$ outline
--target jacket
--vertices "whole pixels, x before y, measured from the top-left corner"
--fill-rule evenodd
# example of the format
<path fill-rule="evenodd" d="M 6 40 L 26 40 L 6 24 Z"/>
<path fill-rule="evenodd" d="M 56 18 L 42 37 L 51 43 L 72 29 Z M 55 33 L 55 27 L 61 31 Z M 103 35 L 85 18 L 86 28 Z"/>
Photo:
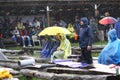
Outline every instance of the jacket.
<path fill-rule="evenodd" d="M 114 27 L 116 30 L 117 36 L 120 40 L 120 18 L 117 20 L 119 21 L 115 23 Z"/>
<path fill-rule="evenodd" d="M 86 17 L 82 17 L 84 18 L 81 18 L 81 22 L 82 20 L 84 24 L 82 26 L 81 24 L 79 35 L 79 44 L 81 48 L 84 48 L 88 46 L 88 45 L 91 46 L 92 46 L 93 40 L 94 42 L 93 37 L 93 33 L 92 29 L 88 24 L 88 19 Z"/>

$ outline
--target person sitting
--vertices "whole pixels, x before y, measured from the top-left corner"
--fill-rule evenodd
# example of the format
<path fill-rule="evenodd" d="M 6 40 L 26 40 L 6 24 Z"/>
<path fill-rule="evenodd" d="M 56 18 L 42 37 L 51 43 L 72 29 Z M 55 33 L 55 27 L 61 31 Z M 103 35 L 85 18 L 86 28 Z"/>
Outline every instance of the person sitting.
<path fill-rule="evenodd" d="M 50 58 L 54 51 L 56 51 L 57 47 L 59 46 L 60 42 L 53 37 L 55 36 L 45 36 L 44 40 L 44 44 L 40 55 L 41 58 Z"/>
<path fill-rule="evenodd" d="M 25 40 L 27 40 L 28 44 L 28 46 L 33 46 L 31 44 L 30 37 L 28 35 L 27 30 L 23 29 L 25 30 L 21 29 L 19 31 L 17 27 L 16 26 L 14 31 L 13 29 L 12 35 L 13 33 L 12 40 L 15 41 L 19 46 L 22 41 L 22 46 L 25 47 Z"/>
<path fill-rule="evenodd" d="M 69 55 L 70 57 L 71 53 L 71 46 L 70 42 L 66 37 L 64 34 L 60 34 L 60 33 L 56 35 L 57 39 L 60 40 L 60 45 L 57 49 L 53 54 L 53 59 L 67 59 Z"/>
<path fill-rule="evenodd" d="M 116 65 L 120 64 L 120 41 L 117 36 L 116 31 L 117 30 L 113 29 L 109 31 L 108 34 L 108 43 L 101 52 L 99 56 L 98 57 L 98 63 L 107 65 L 111 64 L 115 64 Z"/>
<path fill-rule="evenodd" d="M 20 45 L 20 35 L 19 31 L 17 27 L 15 27 L 15 28 L 12 32 L 12 36 L 13 34 L 12 39 L 12 40 L 18 44 L 16 45 Z"/>
<path fill-rule="evenodd" d="M 26 47 L 25 41 L 27 40 L 28 44 L 28 46 L 32 46 L 31 43 L 30 37 L 28 36 L 28 32 L 25 28 L 24 26 L 23 29 L 19 30 L 21 38 L 23 48 L 24 47 Z"/>

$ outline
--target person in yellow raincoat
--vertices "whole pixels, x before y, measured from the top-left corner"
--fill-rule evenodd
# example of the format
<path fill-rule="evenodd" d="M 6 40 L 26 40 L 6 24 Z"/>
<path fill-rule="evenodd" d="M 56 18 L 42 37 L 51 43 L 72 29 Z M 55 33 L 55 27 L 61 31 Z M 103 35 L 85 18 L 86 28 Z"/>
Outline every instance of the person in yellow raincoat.
<path fill-rule="evenodd" d="M 71 33 L 75 33 L 74 28 L 72 24 L 73 23 L 69 23 L 67 28 Z"/>
<path fill-rule="evenodd" d="M 66 38 L 66 35 L 62 34 L 57 34 L 56 36 L 59 41 L 60 39 L 60 46 L 56 49 L 58 50 L 54 52 L 53 55 L 53 59 L 67 59 L 69 55 L 70 57 L 71 53 L 71 45 L 70 41 Z"/>
<path fill-rule="evenodd" d="M 75 31 L 73 26 L 72 23 L 69 23 L 67 29 L 73 34 L 68 35 L 67 37 L 70 41 L 71 42 L 75 42 L 74 39 Z"/>

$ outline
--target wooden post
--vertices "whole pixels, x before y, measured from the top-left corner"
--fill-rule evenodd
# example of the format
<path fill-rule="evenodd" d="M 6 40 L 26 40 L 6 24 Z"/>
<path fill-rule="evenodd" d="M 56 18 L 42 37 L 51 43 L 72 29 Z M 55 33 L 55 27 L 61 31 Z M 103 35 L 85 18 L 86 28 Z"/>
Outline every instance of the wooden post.
<path fill-rule="evenodd" d="M 47 21 L 49 27 L 50 25 L 50 21 L 49 10 L 49 6 L 46 7 L 47 13 Z"/>
<path fill-rule="evenodd" d="M 99 15 L 99 11 L 98 8 L 100 5 L 101 4 L 94 4 L 95 16 Z"/>

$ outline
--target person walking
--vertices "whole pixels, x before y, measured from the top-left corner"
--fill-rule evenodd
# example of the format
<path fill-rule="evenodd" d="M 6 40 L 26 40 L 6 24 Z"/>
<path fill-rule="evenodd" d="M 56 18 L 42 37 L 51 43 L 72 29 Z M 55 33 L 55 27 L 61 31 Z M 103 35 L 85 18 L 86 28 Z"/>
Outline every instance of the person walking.
<path fill-rule="evenodd" d="M 93 66 L 92 53 L 91 52 L 93 40 L 93 33 L 92 29 L 88 24 L 88 19 L 86 17 L 82 17 L 80 20 L 80 27 L 81 25 L 79 34 L 79 38 L 78 42 L 79 40 L 79 45 L 81 49 L 82 53 L 82 54 L 78 61 L 80 61 L 80 59 L 83 65 L 86 64 L 89 66 Z"/>

